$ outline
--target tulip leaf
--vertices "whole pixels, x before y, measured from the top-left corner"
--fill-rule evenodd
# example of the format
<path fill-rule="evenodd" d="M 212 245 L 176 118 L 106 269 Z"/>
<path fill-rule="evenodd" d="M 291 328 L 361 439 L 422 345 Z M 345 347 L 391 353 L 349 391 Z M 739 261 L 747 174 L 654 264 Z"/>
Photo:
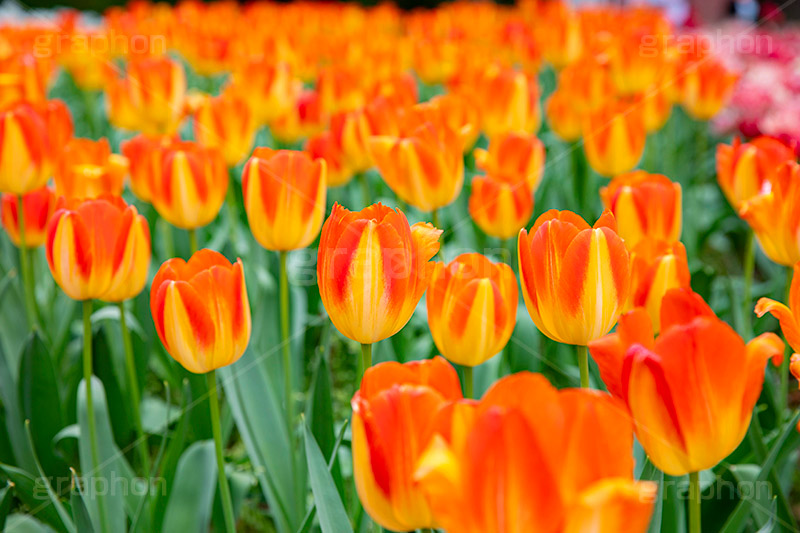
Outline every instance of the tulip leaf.
<path fill-rule="evenodd" d="M 5 413 L 5 426 L 17 465 L 30 472 L 35 471 L 32 449 L 28 446 L 23 423 L 23 418 L 20 410 L 16 382 L 10 364 L 12 363 L 6 356 L 5 351 L 0 341 L 0 397 Z"/>
<path fill-rule="evenodd" d="M 38 518 L 58 531 L 63 532 L 67 531 L 58 513 L 44 493 L 41 481 L 25 471 L 10 465 L 0 464 L 0 469 L 14 486 L 14 493 L 29 508 L 28 515 Z M 12 531 L 11 527 L 7 521 L 5 531 Z"/>
<path fill-rule="evenodd" d="M 10 484 L 0 489 L 0 531 L 5 531 L 5 523 L 10 512 L 13 499 L 13 492 L 12 487 Z"/>
<path fill-rule="evenodd" d="M 8 517 L 5 531 L 16 533 L 52 533 L 53 529 L 45 524 L 28 515 L 14 514 Z"/>
<path fill-rule="evenodd" d="M 42 467 L 38 458 L 34 453 L 34 461 L 36 465 L 38 477 L 37 482 L 43 485 L 50 502 L 58 514 L 64 528 L 71 533 L 75 533 L 76 529 L 70 518 L 68 513 L 53 489 L 50 480 Z M 26 420 L 26 434 L 31 450 L 35 445 L 32 435 L 30 421 Z"/>
<path fill-rule="evenodd" d="M 212 510 L 212 506 L 217 483 L 217 471 L 214 442 L 209 440 L 194 443 L 182 455 L 178 464 L 170 493 L 163 524 L 162 531 L 178 531 L 187 533 L 208 531 Z"/>
<path fill-rule="evenodd" d="M 319 519 L 321 529 L 323 533 L 352 533 L 352 526 L 321 451 L 308 425 L 303 423 L 305 446 L 311 487 Z"/>
<path fill-rule="evenodd" d="M 81 533 L 94 533 L 94 528 L 84 501 L 84 496 L 81 491 L 81 485 L 74 470 L 72 470 L 72 484 L 70 494 L 70 502 L 72 509 L 73 520 L 77 529 Z"/>

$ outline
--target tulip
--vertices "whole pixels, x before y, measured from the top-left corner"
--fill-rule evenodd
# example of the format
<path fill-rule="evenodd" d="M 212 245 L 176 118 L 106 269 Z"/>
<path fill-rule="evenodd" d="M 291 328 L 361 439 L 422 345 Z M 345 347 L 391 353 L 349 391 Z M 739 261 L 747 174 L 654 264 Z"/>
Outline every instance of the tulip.
<path fill-rule="evenodd" d="M 151 312 L 159 338 L 169 354 L 188 371 L 196 374 L 205 373 L 208 386 L 212 425 L 219 471 L 224 471 L 223 448 L 216 377 L 216 369 L 233 364 L 242 356 L 249 342 L 252 324 L 242 262 L 238 260 L 232 264 L 218 252 L 204 249 L 193 254 L 188 262 L 176 257 L 163 263 L 153 280 L 150 298 Z M 226 475 L 218 476 L 227 533 L 235 532 L 233 508 Z"/>
<path fill-rule="evenodd" d="M 682 222 L 682 193 L 680 185 L 659 174 L 650 174 L 644 171 L 634 171 L 614 178 L 607 187 L 601 188 L 600 192 L 605 208 L 610 210 L 618 221 L 619 233 L 628 248 L 633 249 L 640 242 L 646 239 L 662 240 L 670 243 L 679 241 Z"/>
<path fill-rule="evenodd" d="M 556 89 L 547 100 L 545 106 L 545 113 L 547 118 L 548 124 L 552 130 L 562 141 L 571 143 L 577 141 L 582 136 L 582 115 L 575 109 L 573 97 L 562 90 Z"/>
<path fill-rule="evenodd" d="M 536 79 L 531 75 L 521 72 L 492 65 L 486 68 L 482 76 L 478 77 L 478 98 L 482 116 L 482 127 L 485 134 L 491 139 L 510 132 L 534 133 L 539 129 L 541 122 L 541 111 L 539 101 L 539 91 Z"/>
<path fill-rule="evenodd" d="M 738 213 L 751 227 L 764 252 L 773 262 L 786 266 L 792 266 L 800 260 L 800 167 L 794 160 L 781 165 L 771 180 L 771 189 L 758 195 L 743 203 Z"/>
<path fill-rule="evenodd" d="M 151 137 L 140 134 L 121 143 L 121 152 L 129 160 L 130 174 L 129 186 L 134 195 L 144 202 L 152 202 L 153 195 L 157 185 L 161 183 L 162 170 L 162 161 L 165 150 L 173 143 L 178 141 L 177 137 L 163 136 Z"/>
<path fill-rule="evenodd" d="M 129 163 L 127 158 L 116 154 L 112 154 L 108 140 L 103 138 L 96 142 L 90 139 L 74 138 L 67 143 L 62 151 L 55 171 L 54 178 L 57 196 L 89 199 L 107 195 L 118 196 L 122 194 L 125 178 L 128 172 Z"/>
<path fill-rule="evenodd" d="M 56 197 L 52 189 L 47 186 L 22 196 L 22 212 L 24 220 L 20 219 L 18 196 L 11 194 L 3 194 L 1 210 L 0 212 L 2 224 L 14 245 L 18 247 L 36 248 L 45 244 L 46 240 L 46 229 L 49 219 L 55 211 Z M 22 238 L 24 232 L 24 243 Z"/>
<path fill-rule="evenodd" d="M 0 82 L 0 107 L 4 108 L 19 101 L 26 101 L 30 103 L 37 103 L 45 100 L 52 66 L 47 58 L 43 58 L 40 54 L 27 53 L 13 53 L 9 55 L 7 50 L 7 55 L 0 60 L 0 69 L 3 73 L 3 78 Z"/>
<path fill-rule="evenodd" d="M 254 142 L 257 126 L 254 116 L 247 102 L 242 99 L 224 94 L 216 97 L 204 97 L 194 113 L 194 125 L 195 139 L 203 146 L 219 149 L 222 153 L 226 163 L 229 168 L 235 167 L 245 159 L 249 153 Z"/>
<path fill-rule="evenodd" d="M 788 305 L 779 302 L 772 299 L 763 297 L 758 300 L 755 309 L 756 316 L 761 317 L 768 313 L 772 314 L 779 321 L 781 329 L 787 342 L 795 352 L 800 352 L 800 263 L 794 265 L 791 283 L 788 293 Z"/>
<path fill-rule="evenodd" d="M 633 463 L 630 451 L 633 441 L 632 423 L 619 402 L 603 394 L 578 390 L 557 391 L 540 374 L 520 373 L 502 379 L 493 385 L 479 403 L 457 402 L 439 410 L 433 422 L 428 446 L 418 461 L 415 477 L 421 490 L 426 494 L 436 525 L 452 533 L 499 533 L 511 531 L 546 531 L 555 532 L 618 531 L 643 532 L 647 530 L 657 487 L 653 483 L 633 481 Z"/>
<path fill-rule="evenodd" d="M 462 188 L 464 179 L 463 142 L 460 132 L 447 127 L 441 122 L 420 121 L 419 123 L 408 125 L 405 131 L 396 137 L 388 136 L 376 136 L 371 138 L 369 144 L 371 155 L 385 182 L 402 200 L 425 212 L 434 211 L 450 204 L 456 199 Z"/>
<path fill-rule="evenodd" d="M 485 171 L 488 175 L 506 182 L 514 182 L 521 180 L 526 182 L 531 192 L 536 191 L 543 176 L 545 160 L 545 151 L 544 144 L 533 135 L 524 133 L 510 132 L 492 139 L 489 145 L 489 150 L 475 149 L 474 154 L 476 166 Z"/>
<path fill-rule="evenodd" d="M 52 149 L 46 123 L 42 116 L 30 104 L 22 102 L 8 108 L 0 113 L 0 192 L 22 195 L 44 187 L 50 177 L 53 162 Z"/>
<path fill-rule="evenodd" d="M 344 157 L 345 165 L 357 174 L 365 172 L 373 166 L 368 145 L 370 134 L 369 123 L 364 111 L 348 111 L 332 115 L 330 122 L 330 131 L 336 142 L 340 147 Z"/>
<path fill-rule="evenodd" d="M 667 122 L 672 112 L 673 103 L 666 91 L 662 86 L 657 84 L 634 96 L 633 101 L 641 110 L 646 132 L 649 134 L 659 131 Z"/>
<path fill-rule="evenodd" d="M 588 113 L 584 118 L 582 127 L 584 134 L 584 148 L 588 162 L 596 172 L 604 176 L 613 176 L 632 170 L 638 163 L 643 153 L 646 139 L 646 132 L 642 112 L 637 108 L 630 108 L 626 103 L 610 101 L 597 109 Z"/>
<path fill-rule="evenodd" d="M 260 244 L 267 249 L 277 251 L 287 251 L 307 247 L 319 233 L 325 215 L 326 181 L 326 166 L 324 161 L 319 159 L 313 160 L 303 152 L 258 148 L 247 162 L 243 171 L 242 185 L 245 208 L 253 235 Z"/>
<path fill-rule="evenodd" d="M 394 362 L 381 363 L 367 370 L 351 402 L 353 413 L 352 445 L 354 477 L 359 498 L 370 517 L 383 527 L 397 531 L 405 531 L 435 526 L 434 521 L 424 495 L 413 479 L 416 462 L 427 443 L 430 425 L 439 410 L 449 402 L 461 398 L 460 384 L 455 370 L 440 356 L 431 360 L 410 362 L 402 365 Z"/>
<path fill-rule="evenodd" d="M 404 214 L 377 203 L 358 212 L 352 212 L 335 203 L 332 213 L 323 226 L 319 244 L 317 273 L 321 299 L 335 327 L 344 335 L 362 344 L 370 344 L 394 335 L 408 322 L 429 283 L 435 265 L 427 263 L 438 252 L 440 231 L 427 223 L 417 223 L 410 227 Z"/>
<path fill-rule="evenodd" d="M 716 166 L 718 183 L 729 202 L 737 211 L 748 201 L 761 194 L 769 192 L 772 186 L 772 181 L 783 163 L 796 160 L 794 152 L 790 147 L 776 139 L 762 136 L 743 144 L 739 138 L 734 139 L 732 145 L 719 144 L 717 148 L 716 155 Z"/>
<path fill-rule="evenodd" d="M 698 61 L 692 62 L 682 70 L 678 83 L 681 103 L 689 115 L 698 120 L 709 120 L 715 116 L 729 100 L 738 76 L 726 68 L 719 60 L 712 58 L 708 58 Z"/>
<path fill-rule="evenodd" d="M 51 272 L 56 282 L 71 299 L 82 301 L 97 299 L 116 302 L 133 297 L 141 291 L 145 285 L 150 257 L 150 236 L 146 219 L 119 197 L 104 196 L 97 199 L 85 200 L 61 198 L 47 227 L 46 255 Z"/>
<path fill-rule="evenodd" d="M 323 131 L 325 118 L 323 114 L 320 99 L 318 92 L 311 90 L 304 90 L 298 96 L 292 110 L 276 119 L 270 124 L 270 132 L 277 141 L 286 145 L 292 145 L 305 138 L 310 137 Z"/>
<path fill-rule="evenodd" d="M 182 117 L 186 92 L 186 80 L 183 68 L 179 63 L 165 56 L 140 59 L 130 62 L 126 68 L 129 82 L 127 86 L 129 102 L 137 117 L 138 129 L 144 133 L 154 135 L 170 135 L 176 133 Z"/>
<path fill-rule="evenodd" d="M 771 357 L 783 353 L 783 343 L 773 334 L 764 334 L 746 344 L 734 330 L 717 318 L 701 297 L 687 289 L 678 288 L 668 291 L 662 300 L 661 315 L 661 333 L 655 340 L 651 322 L 646 311 L 640 307 L 622 316 L 616 332 L 591 343 L 590 349 L 610 393 L 626 402 L 633 418 L 638 439 L 655 465 L 669 475 L 678 476 L 695 473 L 713 467 L 737 448 L 748 430 L 753 409 L 763 386 L 765 362 Z"/>
<path fill-rule="evenodd" d="M 259 125 L 267 124 L 290 112 L 300 90 L 303 85 L 293 77 L 291 65 L 285 62 L 275 61 L 263 56 L 257 56 L 249 59 L 232 73 L 231 84 L 225 91 L 232 93 L 246 99 Z"/>
<path fill-rule="evenodd" d="M 480 128 L 481 120 L 480 111 L 472 100 L 462 95 L 455 93 L 447 93 L 431 98 L 428 102 L 441 116 L 446 126 L 461 133 L 465 153 L 471 150 L 480 135 Z"/>
<path fill-rule="evenodd" d="M 679 241 L 671 243 L 652 239 L 646 239 L 639 242 L 631 251 L 631 288 L 629 301 L 626 310 L 641 307 L 646 310 L 656 333 L 660 332 L 660 312 L 662 299 L 667 292 L 674 288 L 690 288 L 690 275 L 685 248 Z"/>
<path fill-rule="evenodd" d="M 528 183 L 520 179 L 512 181 L 507 181 L 490 176 L 477 176 L 472 179 L 469 203 L 469 213 L 475 223 L 487 234 L 504 240 L 512 238 L 529 222 L 534 210 L 534 198 Z"/>
<path fill-rule="evenodd" d="M 429 327 L 438 351 L 450 361 L 471 368 L 481 364 L 502 350 L 508 342 L 514 330 L 518 298 L 516 277 L 508 265 L 500 263 L 494 264 L 481 254 L 472 253 L 461 255 L 448 264 L 436 262 L 426 298 Z M 467 396 L 472 397 L 471 380 L 467 379 Z"/>
<path fill-rule="evenodd" d="M 204 147 L 192 142 L 177 142 L 165 148 L 162 157 L 160 181 L 154 183 L 152 202 L 160 216 L 176 227 L 191 230 L 204 226 L 216 218 L 225 200 L 229 178 L 223 155 L 218 150 Z"/>
<path fill-rule="evenodd" d="M 53 160 L 57 162 L 62 150 L 73 136 L 74 132 L 73 122 L 71 113 L 68 107 L 62 100 L 56 99 L 51 99 L 38 104 L 37 111 L 43 119 L 48 136 L 50 146 L 53 152 Z"/>
<path fill-rule="evenodd" d="M 544 5 L 543 22 L 540 27 L 542 32 L 542 41 L 549 44 L 543 48 L 544 57 L 555 69 L 559 70 L 579 59 L 583 53 L 583 41 L 580 18 L 578 14 L 570 8 L 569 4 L 562 2 L 553 2 Z"/>

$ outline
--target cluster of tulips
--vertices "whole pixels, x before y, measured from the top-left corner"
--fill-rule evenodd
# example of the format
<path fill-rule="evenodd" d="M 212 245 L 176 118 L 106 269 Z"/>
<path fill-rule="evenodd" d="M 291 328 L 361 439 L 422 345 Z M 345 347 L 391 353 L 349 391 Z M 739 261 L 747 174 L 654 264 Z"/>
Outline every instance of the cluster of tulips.
<path fill-rule="evenodd" d="M 256 243 L 279 254 L 280 324 L 286 422 L 292 436 L 299 419 L 291 374 L 290 330 L 288 252 L 316 245 L 319 297 L 334 327 L 362 348 L 360 385 L 351 401 L 353 477 L 362 506 L 378 525 L 396 531 L 436 528 L 451 532 L 644 532 L 648 527 L 659 486 L 634 479 L 634 435 L 653 465 L 670 476 L 690 475 L 689 532 L 700 531 L 700 472 L 715 466 L 738 447 L 748 430 L 770 358 L 780 367 L 785 401 L 790 370 L 800 374 L 800 355 L 784 359 L 784 342 L 769 332 L 746 341 L 693 292 L 682 230 L 682 186 L 663 175 L 637 170 L 650 134 L 662 129 L 676 104 L 697 121 L 709 120 L 724 106 L 736 80 L 700 36 L 689 36 L 676 47 L 670 23 L 655 9 L 602 7 L 573 10 L 565 2 L 528 0 L 508 8 L 482 3 L 455 3 L 427 12 L 403 13 L 387 4 L 369 9 L 334 4 L 210 3 L 188 1 L 173 7 L 142 2 L 107 12 L 102 28 L 84 27 L 76 13 L 63 14 L 51 24 L 4 27 L 0 119 L 0 184 L 3 226 L 18 250 L 30 328 L 43 327 L 29 251 L 44 246 L 51 276 L 67 296 L 83 303 L 83 374 L 94 466 L 100 466 L 94 420 L 91 316 L 95 300 L 118 305 L 141 465 L 149 473 L 151 458 L 139 411 L 140 398 L 125 304 L 149 286 L 152 321 L 163 347 L 186 371 L 207 376 L 218 469 L 225 467 L 216 370 L 236 363 L 248 347 L 253 325 L 243 262 L 200 247 L 204 227 L 223 217 L 234 242 L 242 209 Z M 800 272 L 800 172 L 794 149 L 772 138 L 717 147 L 719 185 L 771 260 Z M 519 288 L 535 328 L 555 342 L 576 346 L 581 388 L 557 390 L 541 374 L 519 373 L 501 378 L 476 399 L 472 369 L 504 351 L 518 322 Z M 440 215 L 465 189 L 465 167 L 480 172 L 467 182 L 469 215 L 485 236 L 516 243 L 515 268 L 475 252 L 443 260 L 449 232 Z M 547 127 L 572 148 L 573 210 L 546 210 L 530 224 L 547 157 L 544 143 L 537 137 L 545 115 Z M 372 345 L 399 333 L 418 310 L 423 294 L 430 333 L 440 357 L 406 363 L 372 363 Z M 97 95 L 102 94 L 108 121 L 122 141 L 74 137 L 74 116 L 63 102 L 46 97 L 58 68 L 68 73 L 88 102 L 84 119 L 93 131 L 100 126 Z M 757 314 L 774 313 L 791 347 L 800 352 L 800 274 L 795 274 L 788 306 L 765 298 L 757 303 Z M 328 214 L 328 197 L 355 178 L 361 188 L 361 211 L 335 203 Z M 218 476 L 226 530 L 234 532 L 236 519 L 226 476 Z M 168 257 L 151 279 L 151 231 L 155 227 Z M 114 518 L 99 500 L 90 510 L 96 531 L 111 532 Z M 372 202 L 375 168 L 400 208 Z M 545 65 L 556 72 L 556 88 L 541 105 L 538 71 Z M 189 260 L 175 256 L 171 226 L 188 232 Z M 208 91 L 190 90 L 183 61 L 208 85 Z M 585 217 L 598 194 L 605 209 L 592 226 Z M 589 169 L 611 180 L 598 191 L 589 179 Z M 746 271 L 752 280 L 754 245 L 751 239 Z M 752 314 L 749 280 L 741 306 Z M 432 222 L 408 223 L 410 209 Z M 590 379 L 590 353 L 602 381 Z M 253 148 L 266 130 L 272 142 Z"/>

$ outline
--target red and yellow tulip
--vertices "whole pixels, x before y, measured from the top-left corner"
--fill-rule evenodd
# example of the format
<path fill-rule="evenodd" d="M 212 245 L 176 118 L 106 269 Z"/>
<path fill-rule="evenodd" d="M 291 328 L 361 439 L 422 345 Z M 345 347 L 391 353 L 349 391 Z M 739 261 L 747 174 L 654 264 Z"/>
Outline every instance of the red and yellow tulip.
<path fill-rule="evenodd" d="M 322 229 L 318 253 L 317 276 L 321 299 L 335 327 L 344 335 L 362 344 L 370 344 L 394 335 L 408 322 L 430 281 L 434 266 L 428 261 L 438 252 L 440 231 L 427 223 L 418 223 L 410 228 L 404 213 L 379 204 L 372 205 L 358 212 L 352 212 L 335 203 L 332 212 Z"/>
<path fill-rule="evenodd" d="M 50 270 L 56 282 L 69 297 L 75 300 L 99 299 L 116 302 L 125 300 L 141 292 L 147 280 L 147 272 L 150 260 L 150 236 L 147 221 L 133 206 L 129 206 L 119 197 L 105 196 L 97 199 L 86 200 L 61 198 L 47 226 L 46 254 Z"/>
<path fill-rule="evenodd" d="M 35 191 L 23 195 L 22 199 L 25 234 L 25 247 L 30 248 L 35 248 L 45 244 L 47 235 L 46 230 L 49 219 L 55 211 L 56 201 L 56 196 L 51 188 L 44 187 Z M 18 207 L 18 196 L 6 193 L 2 195 L 0 210 L 0 220 L 10 239 L 16 247 L 21 247 L 20 228 L 20 215 Z"/>
<path fill-rule="evenodd" d="M 429 327 L 438 350 L 445 358 L 460 365 L 477 366 L 501 351 L 508 342 L 515 327 L 518 295 L 516 278 L 511 268 L 504 263 L 493 263 L 480 253 L 461 254 L 449 264 L 437 261 L 426 296 Z"/>
<path fill-rule="evenodd" d="M 721 144 L 717 146 L 716 159 L 717 180 L 723 192 L 731 205 L 738 211 L 745 202 L 761 194 L 769 192 L 772 186 L 772 180 L 783 163 L 796 160 L 794 152 L 790 147 L 778 140 L 770 137 L 762 136 L 745 143 L 738 138 L 734 139 L 732 145 Z"/>
<path fill-rule="evenodd" d="M 257 241 L 268 250 L 287 251 L 307 247 L 317 236 L 324 220 L 326 192 L 326 163 L 320 159 L 313 160 L 304 152 L 285 150 L 272 150 L 268 148 L 257 148 L 244 167 L 242 178 L 244 205 L 252 232 Z"/>
<path fill-rule="evenodd" d="M 150 298 L 150 306 L 157 333 L 167 352 L 187 370 L 196 374 L 205 373 L 235 363 L 245 351 L 249 342 L 251 331 L 251 317 L 242 262 L 238 260 L 232 264 L 218 252 L 204 249 L 195 253 L 188 262 L 176 257 L 163 263 L 153 280 Z"/>
<path fill-rule="evenodd" d="M 127 158 L 118 154 L 112 154 L 108 139 L 104 138 L 97 141 L 80 138 L 74 138 L 67 143 L 62 151 L 55 169 L 54 180 L 57 195 L 74 198 L 96 198 L 104 195 L 121 196 L 130 163 Z"/>
<path fill-rule="evenodd" d="M 473 220 L 481 229 L 486 234 L 503 240 L 513 238 L 523 228 L 527 225 L 534 211 L 534 197 L 528 183 L 519 178 L 514 181 L 507 181 L 503 179 L 497 179 L 492 175 L 487 176 L 477 176 L 472 179 L 469 203 L 469 213 Z"/>
<path fill-rule="evenodd" d="M 23 195 L 43 187 L 49 179 L 53 168 L 53 150 L 45 120 L 30 104 L 22 102 L 14 105 L 0 112 L 0 191 L 17 195 Z"/>
<path fill-rule="evenodd" d="M 620 101 L 616 102 L 612 100 L 594 110 L 588 112 L 583 118 L 582 129 L 584 137 L 584 148 L 588 162 L 596 172 L 604 176 L 611 177 L 632 170 L 638 163 L 643 153 L 646 140 L 646 132 L 643 115 L 640 109 Z"/>
<path fill-rule="evenodd" d="M 545 150 L 544 145 L 535 135 L 515 132 L 509 132 L 491 140 L 488 150 L 480 149 L 475 149 L 474 154 L 476 166 L 485 171 L 487 175 L 505 182 L 515 182 L 522 180 L 526 182 L 530 191 L 535 192 L 538 187 L 543 175 L 545 163 Z"/>
<path fill-rule="evenodd" d="M 646 311 L 640 308 L 623 315 L 616 332 L 591 343 L 589 347 L 609 392 L 626 403 L 634 421 L 638 439 L 655 465 L 669 475 L 679 476 L 712 468 L 737 448 L 748 430 L 753 409 L 763 386 L 765 364 L 768 359 L 783 352 L 784 345 L 775 334 L 764 334 L 746 344 L 732 328 L 717 318 L 701 297 L 687 289 L 672 289 L 663 297 L 661 311 L 661 334 L 654 340 L 653 327 Z"/>
<path fill-rule="evenodd" d="M 543 334 L 558 342 L 583 346 L 607 333 L 614 325 L 628 299 L 630 282 L 629 254 L 617 231 L 614 216 L 607 210 L 591 228 L 579 215 L 572 212 L 551 210 L 541 215 L 529 232 L 521 229 L 518 240 L 520 278 L 524 300 L 533 321 Z"/>
<path fill-rule="evenodd" d="M 177 142 L 177 137 L 165 136 L 152 137 L 141 134 L 121 143 L 121 152 L 128 159 L 130 169 L 129 184 L 132 191 L 139 199 L 145 202 L 152 202 L 153 193 L 157 185 L 161 183 L 162 170 L 162 161 L 164 152 L 172 143 Z"/>
<path fill-rule="evenodd" d="M 255 138 L 257 123 L 248 103 L 241 98 L 224 94 L 216 97 L 203 97 L 194 112 L 194 127 L 195 139 L 202 145 L 220 150 L 228 167 L 235 167 L 247 157 L 251 150 Z"/>
<path fill-rule="evenodd" d="M 618 223 L 619 233 L 631 251 L 638 243 L 646 239 L 665 241 L 669 243 L 676 242 L 680 239 L 682 220 L 682 192 L 680 184 L 673 182 L 665 176 L 658 174 L 651 174 L 644 171 L 634 171 L 614 178 L 607 187 L 601 188 L 600 193 L 605 207 L 613 213 Z"/>

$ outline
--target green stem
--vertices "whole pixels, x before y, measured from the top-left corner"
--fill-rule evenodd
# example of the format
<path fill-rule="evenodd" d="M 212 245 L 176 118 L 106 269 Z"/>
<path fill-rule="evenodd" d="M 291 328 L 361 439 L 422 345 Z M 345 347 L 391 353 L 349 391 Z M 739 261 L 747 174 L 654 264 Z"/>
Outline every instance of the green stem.
<path fill-rule="evenodd" d="M 434 209 L 431 216 L 432 218 L 432 223 L 435 228 L 439 229 L 443 229 L 440 223 L 440 219 L 438 209 Z M 439 252 L 438 252 L 440 259 L 444 260 L 444 232 L 439 240 L 440 245 Z"/>
<path fill-rule="evenodd" d="M 362 207 L 366 207 L 371 205 L 371 196 L 367 173 L 361 172 L 356 175 L 356 177 L 360 183 L 362 200 Z"/>
<path fill-rule="evenodd" d="M 279 251 L 280 267 L 279 277 L 280 289 L 280 320 L 284 379 L 285 401 L 287 424 L 290 439 L 292 438 L 293 432 L 294 413 L 291 362 L 291 352 L 289 330 L 289 292 L 287 268 L 287 257 L 288 253 L 285 251 Z"/>
<path fill-rule="evenodd" d="M 362 351 L 361 355 L 362 365 L 361 376 L 359 380 L 359 386 L 364 374 L 372 365 L 372 344 L 361 344 Z"/>
<path fill-rule="evenodd" d="M 780 369 L 780 386 L 782 413 L 782 420 L 791 415 L 787 411 L 788 406 L 789 386 L 789 374 L 790 354 L 786 353 L 783 358 Z M 788 303 L 790 300 L 791 285 L 793 276 L 793 268 L 788 266 L 787 271 L 785 290 L 784 302 Z"/>
<path fill-rule="evenodd" d="M 573 200 L 577 213 L 585 217 L 588 215 L 585 211 L 586 207 L 587 185 L 587 168 L 584 157 L 582 148 L 579 141 L 574 141 L 569 147 L 572 162 L 573 182 Z"/>
<path fill-rule="evenodd" d="M 701 533 L 701 503 L 699 477 L 699 472 L 693 472 L 689 474 L 689 533 Z"/>
<path fill-rule="evenodd" d="M 225 471 L 225 466 L 223 450 L 222 434 L 220 420 L 220 411 L 217 390 L 216 375 L 216 371 L 212 370 L 206 374 L 211 415 L 212 428 L 215 444 L 219 485 L 226 529 L 227 533 L 235 533 L 235 520 L 231 496 Z"/>
<path fill-rule="evenodd" d="M 83 305 L 83 329 L 84 333 L 83 360 L 83 376 L 86 389 L 86 403 L 90 445 L 92 461 L 91 476 L 97 475 L 100 466 L 98 440 L 92 392 L 92 329 L 91 324 L 92 300 L 84 300 Z M 100 523 L 101 531 L 106 532 L 110 531 L 104 495 L 96 498 Z"/>
<path fill-rule="evenodd" d="M 474 386 L 473 367 L 469 366 L 463 366 L 464 386 L 464 398 L 472 399 L 474 396 L 473 390 Z"/>
<path fill-rule="evenodd" d="M 239 208 L 235 194 L 235 175 L 234 170 L 232 167 L 229 171 L 229 182 L 226 194 L 226 204 L 230 225 L 230 235 L 231 243 L 236 250 L 237 244 L 237 228 Z"/>
<path fill-rule="evenodd" d="M 156 223 L 157 228 L 160 226 L 161 240 L 163 244 L 163 250 L 167 258 L 171 258 L 175 257 L 175 250 L 173 232 L 172 226 L 164 219 L 159 217 Z"/>
<path fill-rule="evenodd" d="M 26 233 L 25 218 L 23 196 L 18 194 L 17 201 L 20 245 L 19 248 L 20 268 L 23 282 L 23 290 L 25 302 L 26 313 L 29 325 L 33 329 L 38 329 L 39 325 L 36 318 L 36 306 L 34 292 L 33 279 L 28 255 L 29 251 L 26 244 Z"/>
<path fill-rule="evenodd" d="M 139 454 L 144 477 L 149 477 L 151 470 L 147 437 L 143 429 L 140 410 L 140 394 L 134 356 L 130 332 L 127 325 L 124 301 L 118 303 L 120 313 L 120 325 L 124 347 L 125 357 L 126 372 L 128 376 L 128 386 L 130 390 L 130 400 L 133 419 L 137 435 L 137 449 Z"/>
<path fill-rule="evenodd" d="M 84 109 L 86 114 L 87 124 L 89 128 L 89 137 L 95 140 L 98 136 L 97 114 L 95 109 L 97 100 L 95 92 L 87 90 L 81 90 L 83 97 Z"/>
<path fill-rule="evenodd" d="M 578 361 L 579 365 L 580 375 L 580 383 L 582 388 L 589 388 L 590 386 L 589 378 L 588 355 L 588 350 L 586 346 L 577 346 Z"/>
<path fill-rule="evenodd" d="M 190 255 L 194 255 L 198 250 L 198 242 L 197 238 L 196 229 L 192 228 L 192 229 L 187 230 L 189 241 L 190 251 Z"/>
<path fill-rule="evenodd" d="M 753 312 L 752 301 L 752 282 L 755 264 L 755 240 L 753 231 L 749 229 L 746 244 L 744 260 L 744 267 L 743 308 L 743 332 L 745 339 L 749 339 L 752 335 L 752 316 Z"/>

